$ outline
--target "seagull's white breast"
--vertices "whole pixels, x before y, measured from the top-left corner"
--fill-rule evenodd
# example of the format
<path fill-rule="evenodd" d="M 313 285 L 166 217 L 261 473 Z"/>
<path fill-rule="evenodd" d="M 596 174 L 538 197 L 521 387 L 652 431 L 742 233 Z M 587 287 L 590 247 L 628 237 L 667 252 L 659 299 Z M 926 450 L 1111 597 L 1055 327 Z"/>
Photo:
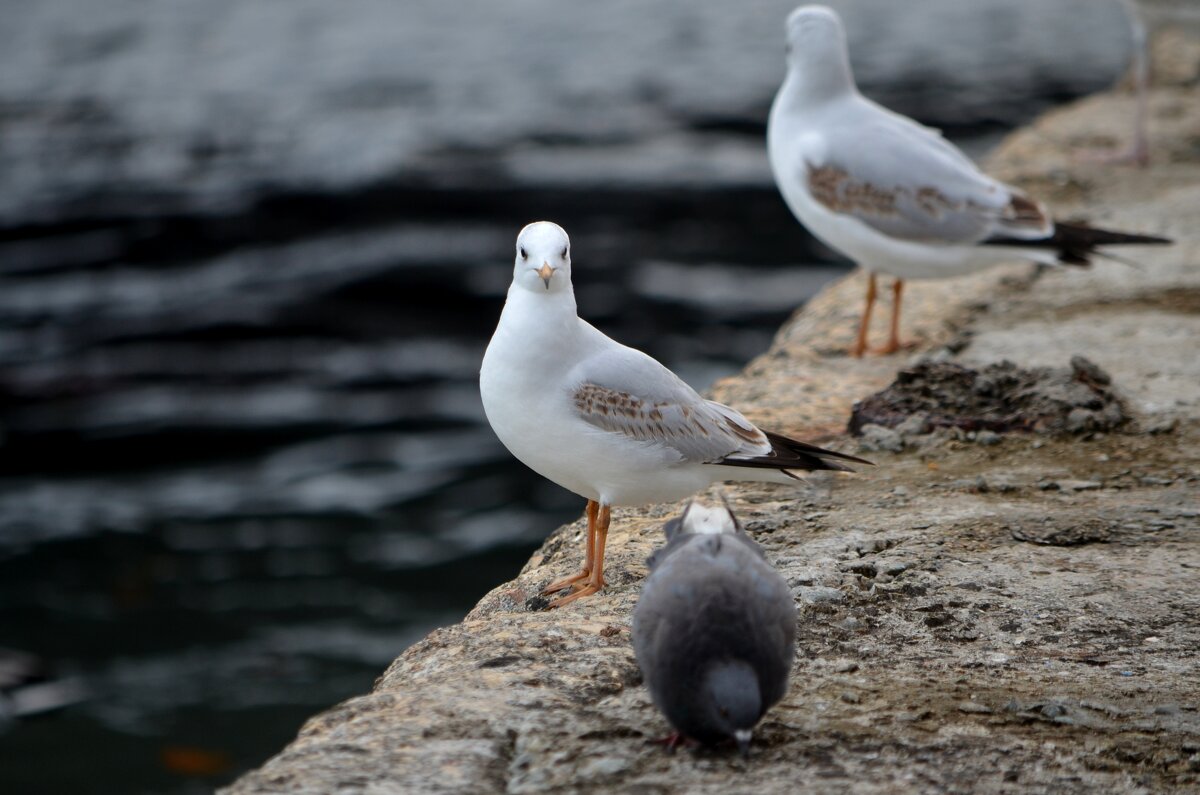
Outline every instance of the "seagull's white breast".
<path fill-rule="evenodd" d="M 524 464 L 551 481 L 583 497 L 613 505 L 633 505 L 680 500 L 711 484 L 724 468 L 682 463 L 678 452 L 653 442 L 636 440 L 590 425 L 576 413 L 574 396 L 577 365 L 606 345 L 618 345 L 575 317 L 572 301 L 569 318 L 558 317 L 532 302 L 550 298 L 513 290 L 486 352 L 480 374 L 481 397 L 488 422 L 507 449 Z"/>

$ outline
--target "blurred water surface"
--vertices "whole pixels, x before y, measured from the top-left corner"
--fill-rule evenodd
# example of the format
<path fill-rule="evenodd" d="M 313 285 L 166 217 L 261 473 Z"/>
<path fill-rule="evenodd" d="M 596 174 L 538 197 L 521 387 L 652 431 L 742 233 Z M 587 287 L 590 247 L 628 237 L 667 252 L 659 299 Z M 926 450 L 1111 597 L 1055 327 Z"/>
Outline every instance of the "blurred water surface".
<path fill-rule="evenodd" d="M 610 334 L 653 353 L 701 388 L 766 348 L 779 322 L 846 266 L 811 242 L 773 191 L 762 145 L 766 111 L 782 70 L 781 22 L 791 2 L 645 4 L 631 0 L 566 8 L 549 0 L 462 3 L 287 0 L 76 0 L 0 1 L 0 313 L 0 648 L 0 712 L 0 788 L 7 792 L 202 792 L 273 753 L 319 708 L 366 689 L 386 664 L 429 628 L 455 620 L 487 590 L 511 576 L 548 531 L 579 513 L 581 501 L 532 476 L 510 458 L 483 423 L 475 376 L 510 277 L 513 239 L 525 221 L 551 217 L 571 231 L 581 312 Z M 937 125 L 979 153 L 999 133 L 1057 101 L 1109 85 L 1122 70 L 1128 36 L 1116 5 L 1098 0 L 933 0 L 899 3 L 843 2 L 860 79 L 868 93 Z"/>

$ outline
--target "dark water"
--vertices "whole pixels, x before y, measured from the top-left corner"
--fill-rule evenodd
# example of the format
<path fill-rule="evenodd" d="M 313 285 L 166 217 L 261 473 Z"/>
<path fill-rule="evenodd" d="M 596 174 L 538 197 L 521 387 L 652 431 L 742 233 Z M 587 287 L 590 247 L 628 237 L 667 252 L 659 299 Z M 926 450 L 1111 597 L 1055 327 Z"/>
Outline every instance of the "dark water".
<path fill-rule="evenodd" d="M 477 366 L 504 299 L 516 231 L 534 218 L 556 219 L 571 232 L 580 311 L 609 334 L 652 353 L 700 388 L 764 350 L 782 319 L 846 267 L 807 238 L 773 191 L 762 150 L 763 122 L 780 67 L 762 47 L 791 3 L 561 11 L 549 0 L 469 4 L 451 14 L 440 4 L 277 2 L 125 2 L 1 2 L 0 49 L 0 792 L 204 792 L 275 753 L 315 711 L 364 690 L 396 655 L 430 628 L 456 620 L 488 589 L 511 577 L 549 530 L 579 514 L 580 500 L 532 476 L 505 453 L 484 424 L 476 387 Z M 1107 85 L 1122 64 L 1120 15 L 1092 0 L 980 3 L 977 16 L 950 0 L 925 0 L 916 16 L 845 2 L 864 85 L 981 151 L 996 134 L 1057 100 Z M 1056 44 L 1054 30 L 1090 30 L 1101 46 Z M 945 46 L 930 48 L 929 25 L 944 31 Z"/>

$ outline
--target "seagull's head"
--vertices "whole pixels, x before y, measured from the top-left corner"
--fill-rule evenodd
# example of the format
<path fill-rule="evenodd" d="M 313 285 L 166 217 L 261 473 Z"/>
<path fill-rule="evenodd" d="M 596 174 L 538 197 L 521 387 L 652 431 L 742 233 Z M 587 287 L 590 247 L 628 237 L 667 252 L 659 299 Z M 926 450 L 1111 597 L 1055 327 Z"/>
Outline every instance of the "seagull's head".
<path fill-rule="evenodd" d="M 795 9 L 789 16 L 786 24 L 787 60 L 790 72 L 800 77 L 811 94 L 840 93 L 847 87 L 854 87 L 849 61 L 847 41 L 842 21 L 838 14 L 827 6 L 807 5 Z"/>
<path fill-rule="evenodd" d="M 514 271 L 514 284 L 536 293 L 552 293 L 571 289 L 570 272 L 570 241 L 566 232 L 559 225 L 546 221 L 538 221 L 524 227 L 517 238 Z"/>

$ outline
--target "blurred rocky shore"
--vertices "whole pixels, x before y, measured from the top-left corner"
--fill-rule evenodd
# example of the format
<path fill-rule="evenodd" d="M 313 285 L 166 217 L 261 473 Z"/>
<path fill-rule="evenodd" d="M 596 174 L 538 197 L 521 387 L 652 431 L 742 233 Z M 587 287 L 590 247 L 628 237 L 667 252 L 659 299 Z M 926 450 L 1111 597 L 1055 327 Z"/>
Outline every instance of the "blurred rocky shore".
<path fill-rule="evenodd" d="M 492 592 L 459 624 L 433 632 L 398 658 L 369 692 L 311 719 L 290 747 L 224 792 L 755 792 L 1186 792 L 1200 787 L 1200 510 L 1200 178 L 1200 93 L 1195 73 L 1151 94 L 1152 164 L 1146 171 L 1081 162 L 1078 150 L 1117 143 L 1127 132 L 1134 99 L 1122 93 L 1098 97 L 1050 113 L 1005 141 L 989 169 L 1048 201 L 1058 212 L 1176 239 L 1176 246 L 1133 253 L 1137 267 L 1106 261 L 1085 272 L 1011 266 L 957 281 L 912 284 L 905 333 L 921 342 L 915 356 L 969 368 L 1058 368 L 1062 378 L 1108 390 L 1119 404 L 1102 426 L 1083 423 L 1047 431 L 934 429 L 922 418 L 853 438 L 844 433 L 853 405 L 891 384 L 906 358 L 845 358 L 864 283 L 857 274 L 834 284 L 793 317 L 767 352 L 713 391 L 761 423 L 851 450 L 868 450 L 879 466 L 854 478 L 813 478 L 802 491 L 748 485 L 727 490 L 733 505 L 793 588 L 802 613 L 790 693 L 760 726 L 749 762 L 724 753 L 668 754 L 647 742 L 668 732 L 641 685 L 629 641 L 630 613 L 661 525 L 679 506 L 615 511 L 609 546 L 611 584 L 604 594 L 553 613 L 534 609 L 539 588 L 575 567 L 581 522 L 555 532 L 515 578 Z"/>

